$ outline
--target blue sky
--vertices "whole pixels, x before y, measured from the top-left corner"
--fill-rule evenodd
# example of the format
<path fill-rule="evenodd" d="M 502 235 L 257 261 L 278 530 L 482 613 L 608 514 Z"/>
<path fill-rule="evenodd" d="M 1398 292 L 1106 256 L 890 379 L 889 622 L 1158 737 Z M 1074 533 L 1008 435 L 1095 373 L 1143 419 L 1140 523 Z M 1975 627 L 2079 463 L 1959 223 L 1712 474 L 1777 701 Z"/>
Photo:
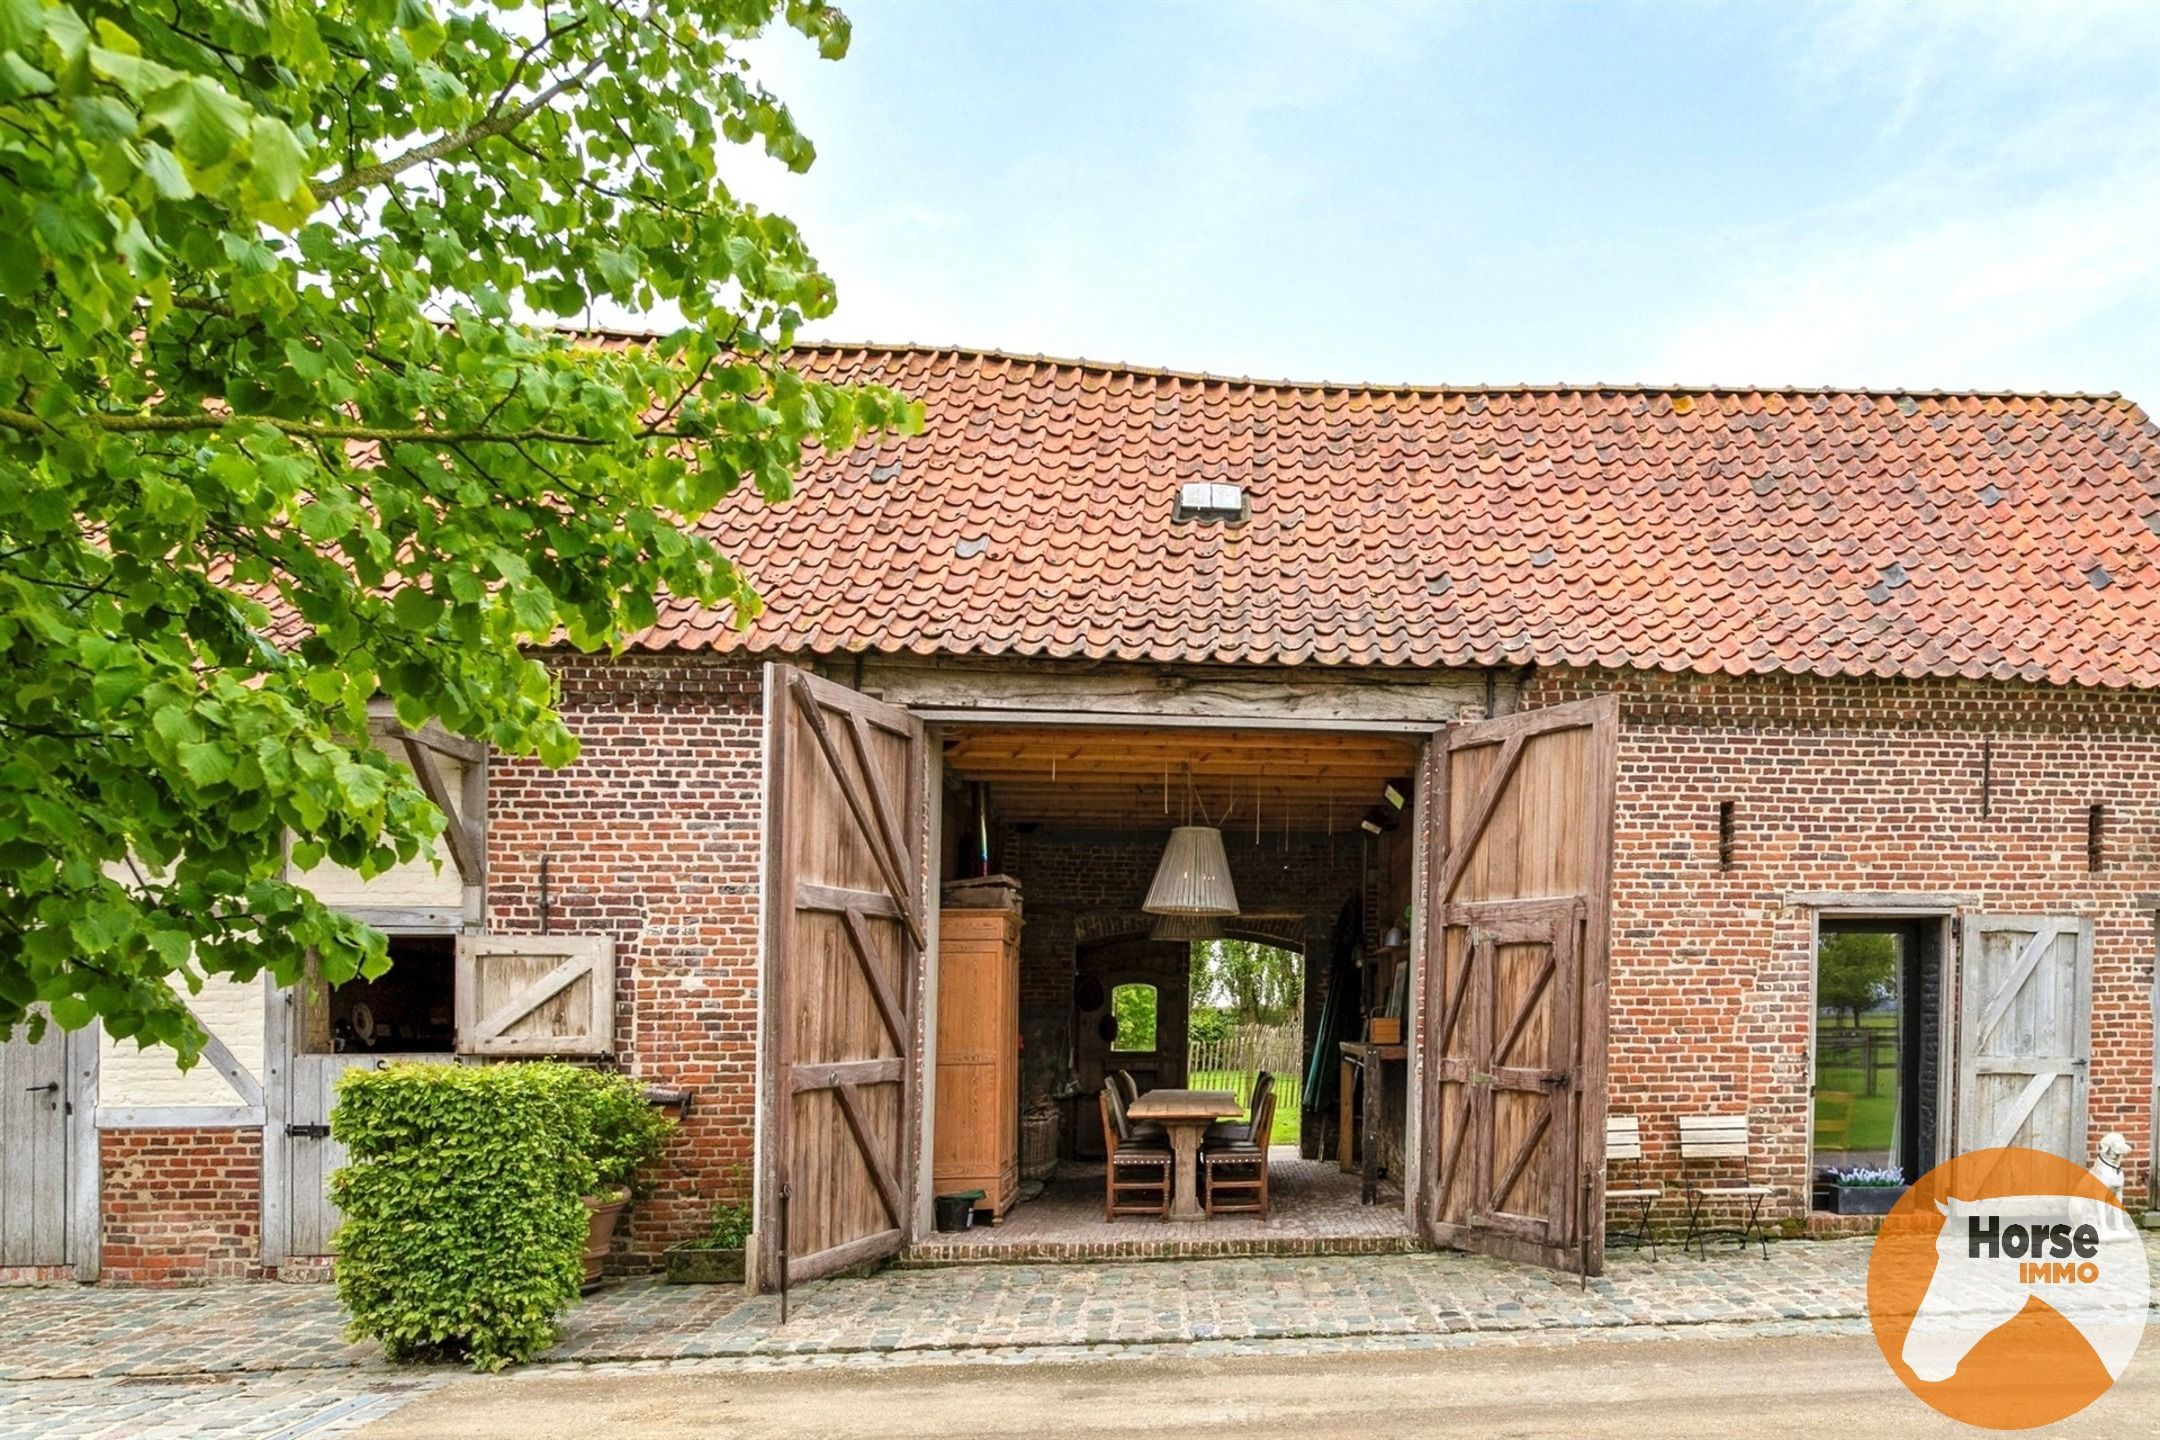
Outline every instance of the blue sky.
<path fill-rule="evenodd" d="M 968 4 L 953 0 L 852 0 L 856 44 L 845 62 L 821 63 L 793 36 L 759 42 L 753 62 L 819 145 L 818 165 L 804 178 L 737 156 L 738 187 L 797 219 L 840 288 L 840 312 L 814 332 L 836 338 L 951 342 L 1265 376 L 1470 382 L 1623 380 L 2109 390 L 2160 403 L 2160 5 L 1972 5 Z"/>

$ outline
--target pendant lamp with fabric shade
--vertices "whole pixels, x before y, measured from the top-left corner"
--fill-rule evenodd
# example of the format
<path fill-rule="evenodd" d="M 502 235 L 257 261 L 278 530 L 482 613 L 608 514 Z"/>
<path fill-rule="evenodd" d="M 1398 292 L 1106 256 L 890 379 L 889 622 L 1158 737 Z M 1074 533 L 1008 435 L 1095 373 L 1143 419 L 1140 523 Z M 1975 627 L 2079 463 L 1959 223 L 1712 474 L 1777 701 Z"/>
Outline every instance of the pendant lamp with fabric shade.
<path fill-rule="evenodd" d="M 1173 830 L 1142 909 L 1151 914 L 1188 917 L 1218 917 L 1238 915 L 1239 909 L 1220 829 L 1205 825 L 1184 825 Z"/>

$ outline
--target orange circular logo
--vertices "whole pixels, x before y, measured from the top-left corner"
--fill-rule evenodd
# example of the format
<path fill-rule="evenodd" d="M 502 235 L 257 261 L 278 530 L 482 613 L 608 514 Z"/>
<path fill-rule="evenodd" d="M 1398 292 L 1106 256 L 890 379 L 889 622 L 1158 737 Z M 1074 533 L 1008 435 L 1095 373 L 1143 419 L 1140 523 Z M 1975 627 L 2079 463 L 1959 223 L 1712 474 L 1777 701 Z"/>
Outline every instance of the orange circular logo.
<path fill-rule="evenodd" d="M 1868 1311 L 1878 1345 L 1896 1375 L 1924 1402 L 1955 1420 L 1988 1429 L 2022 1429 L 2048 1424 L 2080 1411 L 2106 1391 L 2127 1367 L 2145 1328 L 2151 1285 L 2145 1249 L 2136 1225 L 2097 1177 L 2060 1157 L 2023 1148 L 1999 1148 L 1959 1156 L 1929 1172 L 1910 1188 L 1887 1215 L 1870 1260 Z"/>

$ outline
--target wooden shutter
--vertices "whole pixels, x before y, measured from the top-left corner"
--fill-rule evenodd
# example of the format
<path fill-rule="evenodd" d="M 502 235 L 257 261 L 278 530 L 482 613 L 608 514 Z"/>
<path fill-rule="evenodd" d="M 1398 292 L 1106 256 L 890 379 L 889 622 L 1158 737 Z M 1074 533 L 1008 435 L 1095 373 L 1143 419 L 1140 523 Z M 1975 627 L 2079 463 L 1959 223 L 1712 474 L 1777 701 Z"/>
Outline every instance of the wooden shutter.
<path fill-rule="evenodd" d="M 1588 1274 L 1602 1271 L 1607 928 L 1618 703 L 1602 699 L 1448 727 L 1429 743 L 1420 785 L 1425 842 L 1423 915 L 1421 1215 L 1433 1242 Z"/>
<path fill-rule="evenodd" d="M 913 1203 L 917 1104 L 915 1004 L 927 928 L 927 758 L 922 725 L 905 711 L 788 667 L 766 669 L 766 872 L 757 1281 L 764 1288 L 811 1279 L 896 1252 L 905 1242 Z"/>
<path fill-rule="evenodd" d="M 458 936 L 455 1009 L 458 1053 L 483 1056 L 597 1056 L 613 1051 L 614 993 L 614 941 L 605 935 Z"/>
<path fill-rule="evenodd" d="M 2089 918 L 1968 916 L 1963 921 L 1957 1146 L 1963 1152 L 2013 1145 L 2045 1151 L 2085 1164 L 2090 1017 L 2094 929 Z"/>

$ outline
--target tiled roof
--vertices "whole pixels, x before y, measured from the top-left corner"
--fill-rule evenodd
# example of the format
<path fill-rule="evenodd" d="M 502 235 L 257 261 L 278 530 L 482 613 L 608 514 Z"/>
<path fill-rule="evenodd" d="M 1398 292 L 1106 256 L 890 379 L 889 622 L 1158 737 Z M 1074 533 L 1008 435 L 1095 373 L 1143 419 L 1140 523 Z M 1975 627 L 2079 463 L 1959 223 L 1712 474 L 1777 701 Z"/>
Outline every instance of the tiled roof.
<path fill-rule="evenodd" d="M 2160 432 L 2138 407 L 2114 395 L 1943 394 L 1789 389 L 1350 386 L 1262 382 L 950 349 L 832 346 L 799 350 L 797 363 L 829 380 L 885 382 L 924 402 L 924 433 L 807 460 L 795 499 L 778 507 L 739 493 L 710 518 L 707 532 L 747 570 L 769 607 L 746 632 L 720 613 L 670 606 L 645 647 L 1397 666 L 1572 665 L 1692 671 L 1991 677 L 2110 686 L 2160 685 Z M 1178 486 L 1203 479 L 1244 486 L 1251 517 L 1242 524 L 1172 523 Z"/>

